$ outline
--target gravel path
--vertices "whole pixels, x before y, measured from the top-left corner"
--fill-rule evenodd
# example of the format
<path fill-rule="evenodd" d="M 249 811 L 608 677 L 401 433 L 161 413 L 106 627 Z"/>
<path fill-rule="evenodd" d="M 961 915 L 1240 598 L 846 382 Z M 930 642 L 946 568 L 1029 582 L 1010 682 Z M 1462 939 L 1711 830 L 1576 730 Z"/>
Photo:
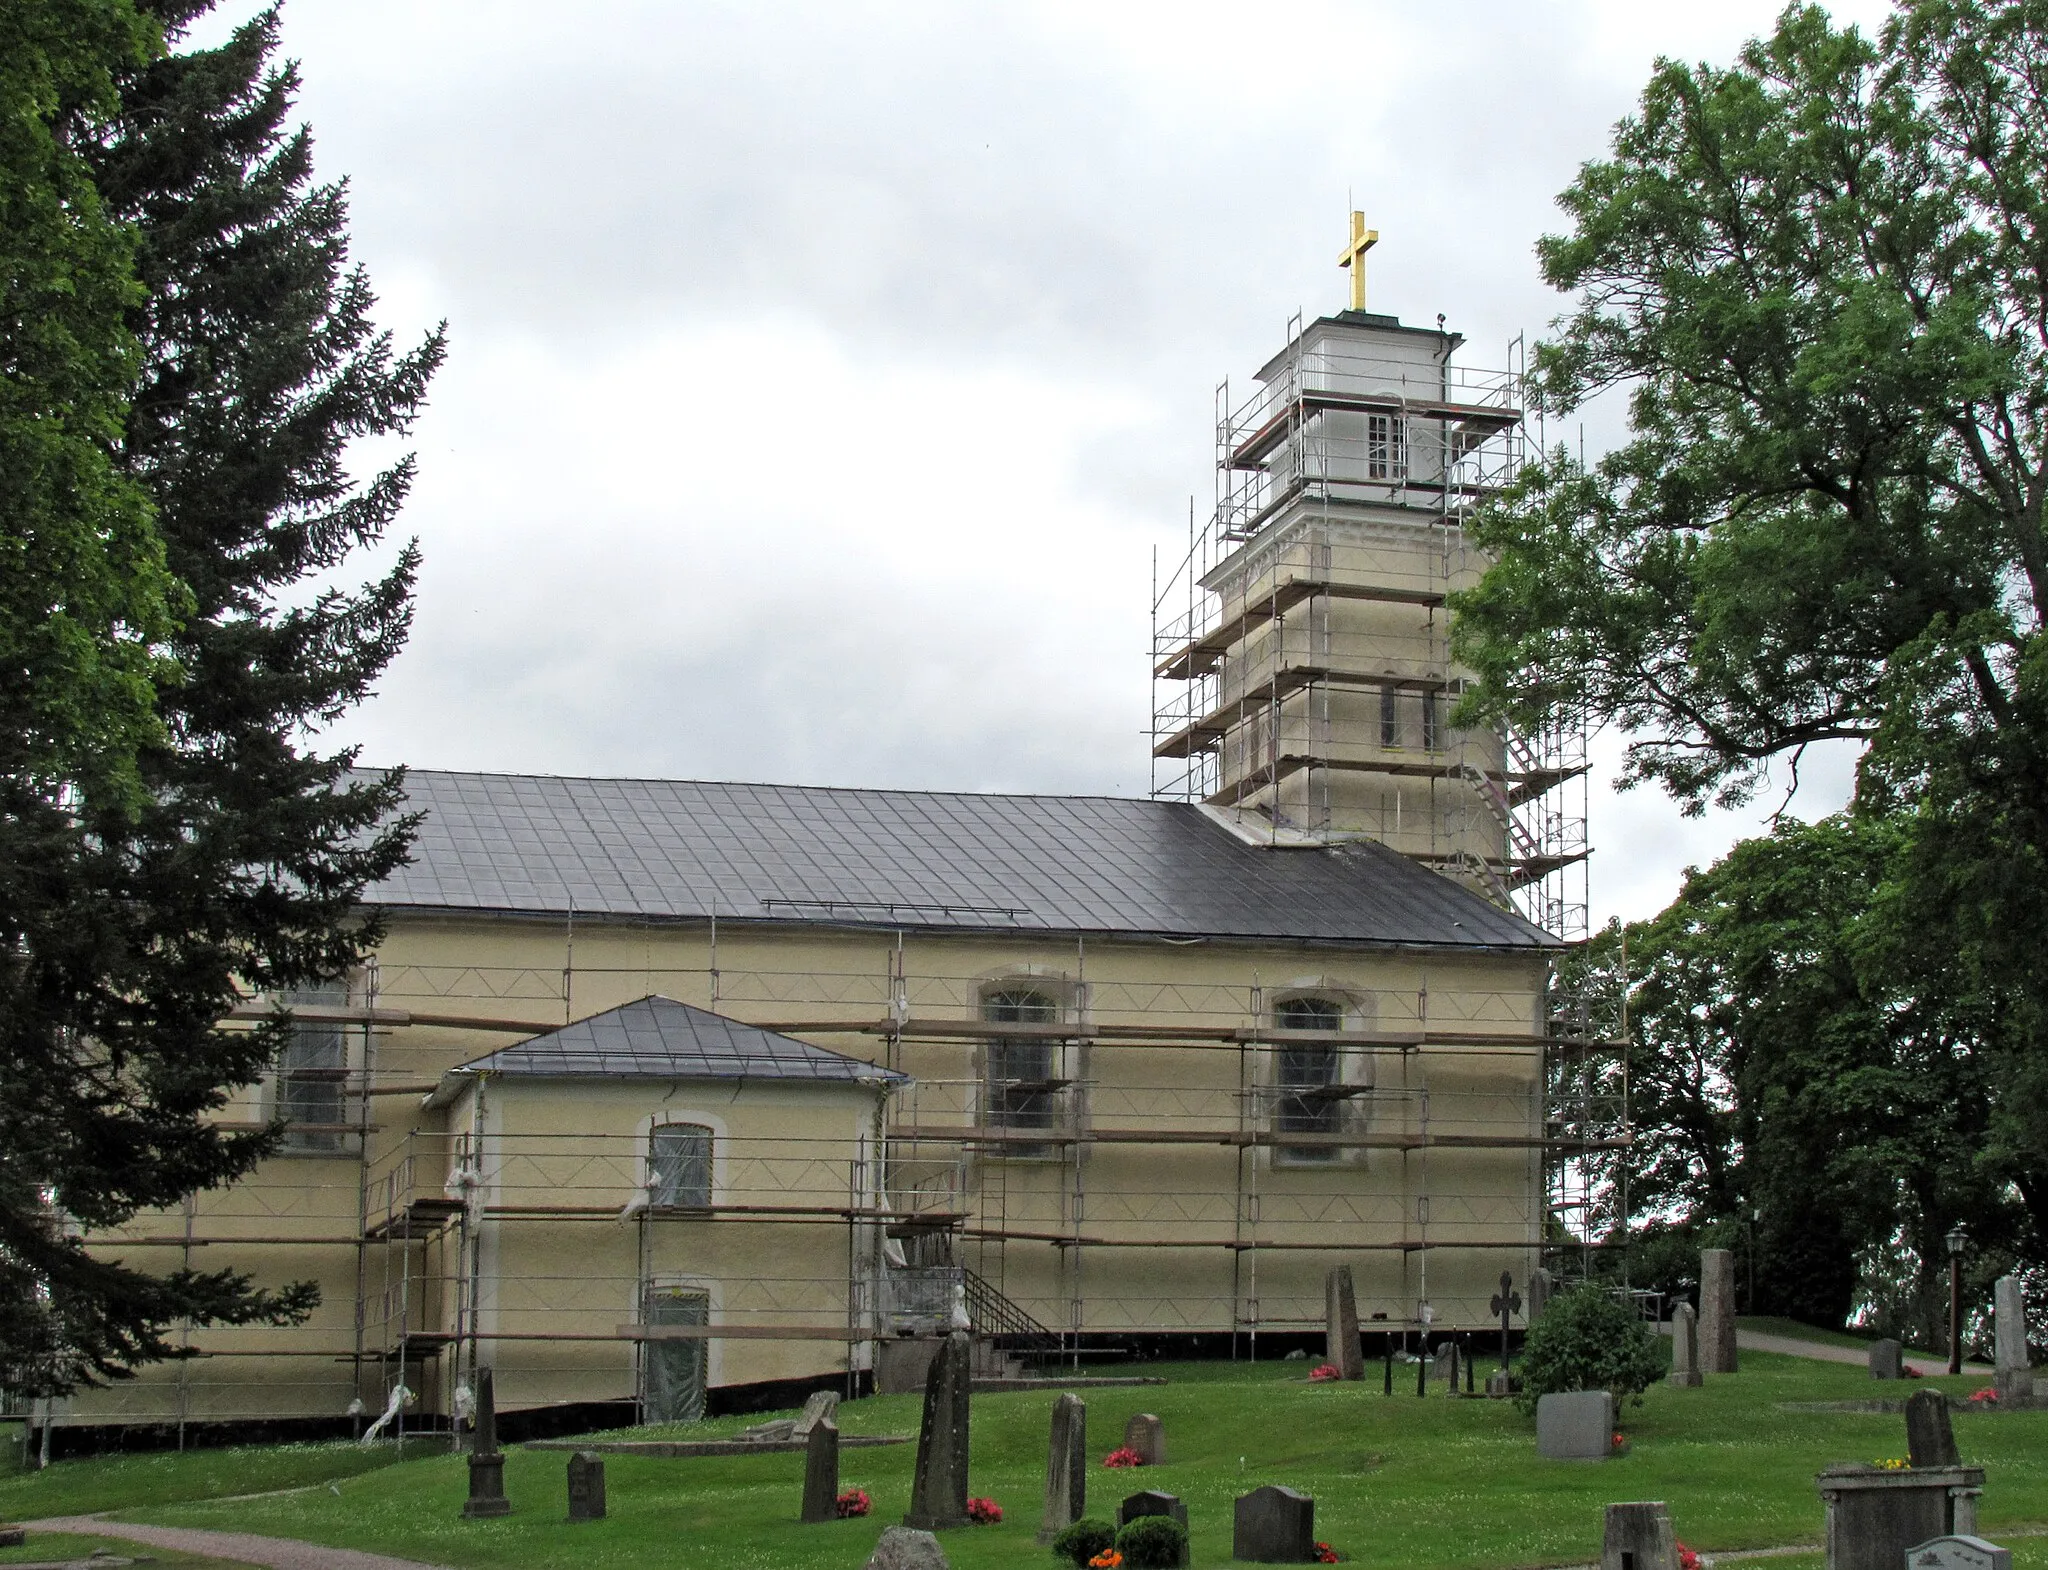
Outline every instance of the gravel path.
<path fill-rule="evenodd" d="M 1823 1343 L 1737 1327 L 1738 1348 L 1861 1366 L 1868 1365 L 1868 1349 Z M 1942 1375 L 1948 1371 L 1945 1359 L 1908 1354 L 1901 1360 L 1923 1376 Z M 1965 1362 L 1963 1373 L 1989 1376 L 1994 1371 L 1987 1365 Z M 1659 1333 L 1669 1337 L 1672 1333 L 1670 1322 L 1658 1325 Z"/>
<path fill-rule="evenodd" d="M 116 1522 L 95 1516 L 75 1516 L 27 1522 L 29 1532 L 65 1533 L 119 1538 L 151 1546 L 233 1560 L 274 1570 L 439 1570 L 434 1566 L 372 1553 L 261 1535 Z"/>

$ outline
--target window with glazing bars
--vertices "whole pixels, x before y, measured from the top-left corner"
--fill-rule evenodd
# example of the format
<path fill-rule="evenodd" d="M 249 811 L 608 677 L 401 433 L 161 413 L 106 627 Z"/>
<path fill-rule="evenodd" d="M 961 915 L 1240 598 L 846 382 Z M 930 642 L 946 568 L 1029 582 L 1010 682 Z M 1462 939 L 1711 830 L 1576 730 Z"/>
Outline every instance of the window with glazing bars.
<path fill-rule="evenodd" d="M 294 1018 L 277 1066 L 276 1112 L 289 1125 L 282 1140 L 284 1150 L 310 1153 L 340 1150 L 347 1135 L 347 1045 L 345 1024 L 335 1020 Z M 345 1009 L 350 999 L 345 979 L 291 990 L 280 997 L 287 1008 L 310 1007 Z"/>
<path fill-rule="evenodd" d="M 1056 1098 L 1052 1082 L 1056 1077 L 1056 1043 L 1049 1039 L 998 1037 L 987 1040 L 987 1120 L 991 1126 L 1014 1128 L 1050 1128 L 1055 1124 Z M 982 1002 L 982 1018 L 992 1023 L 1053 1024 L 1058 1020 L 1058 1006 L 1052 997 L 1035 989 L 1013 988 L 987 993 Z"/>
<path fill-rule="evenodd" d="M 1275 1050 L 1276 1110 L 1276 1133 L 1332 1135 L 1342 1131 L 1341 1101 L 1327 1092 L 1340 1083 L 1341 1049 L 1329 1043 L 1280 1043 Z M 1336 1001 L 1319 998 L 1301 998 L 1282 1001 L 1275 1009 L 1275 1026 L 1281 1030 L 1336 1030 L 1342 1028 L 1343 1010 Z M 1338 1152 L 1330 1146 L 1280 1147 L 1280 1155 L 1291 1161 L 1322 1161 L 1334 1159 Z"/>
<path fill-rule="evenodd" d="M 704 1207 L 712 1203 L 712 1179 L 713 1131 L 706 1126 L 679 1122 L 656 1125 L 651 1133 L 649 1160 L 649 1199 L 656 1206 Z"/>
<path fill-rule="evenodd" d="M 1407 467 L 1405 422 L 1400 416 L 1387 414 L 1367 414 L 1367 476 L 1372 480 L 1395 481 L 1405 479 Z"/>

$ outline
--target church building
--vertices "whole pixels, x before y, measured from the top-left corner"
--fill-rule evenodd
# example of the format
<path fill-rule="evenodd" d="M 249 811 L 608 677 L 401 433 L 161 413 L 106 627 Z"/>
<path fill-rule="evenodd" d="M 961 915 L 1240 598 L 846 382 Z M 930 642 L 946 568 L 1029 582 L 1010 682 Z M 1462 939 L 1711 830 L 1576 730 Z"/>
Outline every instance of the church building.
<path fill-rule="evenodd" d="M 388 928 L 372 964 L 332 989 L 279 1000 L 296 1019 L 291 1049 L 228 1116 L 289 1122 L 283 1148 L 243 1182 L 92 1240 L 111 1255 L 321 1283 L 322 1305 L 302 1327 L 192 1330 L 197 1356 L 74 1401 L 63 1424 L 448 1427 L 486 1366 L 513 1433 L 671 1420 L 913 1381 L 932 1336 L 965 1312 L 984 1373 L 1148 1355 L 1266 1356 L 1320 1336 L 1327 1272 L 1350 1266 L 1364 1324 L 1414 1343 L 1482 1331 L 1502 1272 L 1526 1283 L 1586 1154 L 1620 1137 L 1559 1067 L 1580 1045 L 1552 1017 L 1552 964 L 1584 927 L 1583 739 L 1458 730 L 1445 598 L 1479 573 L 1463 522 L 1522 459 L 1520 367 L 1457 367 L 1458 335 L 1364 310 L 1363 263 L 1374 236 L 1353 216 L 1351 309 L 1301 324 L 1243 394 L 1219 390 L 1217 503 L 1155 605 L 1155 792 L 1144 800 L 412 771 L 410 804 L 425 815 L 412 863 L 369 893 Z"/>

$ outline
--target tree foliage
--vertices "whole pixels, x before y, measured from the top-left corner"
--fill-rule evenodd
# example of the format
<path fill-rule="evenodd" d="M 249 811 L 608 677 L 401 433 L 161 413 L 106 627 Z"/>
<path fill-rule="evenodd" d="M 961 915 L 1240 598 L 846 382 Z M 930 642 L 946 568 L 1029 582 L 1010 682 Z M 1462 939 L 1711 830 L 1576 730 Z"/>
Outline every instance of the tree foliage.
<path fill-rule="evenodd" d="M 282 1012 L 253 1030 L 221 1028 L 237 999 L 345 975 L 378 938 L 356 907 L 361 889 L 403 859 L 412 821 L 398 813 L 399 777 L 355 773 L 351 751 L 320 749 L 317 731 L 363 697 L 405 639 L 417 553 L 403 545 L 364 583 L 343 578 L 351 557 L 382 540 L 411 483 L 410 457 L 358 483 L 346 465 L 351 442 L 405 431 L 443 354 L 439 332 L 403 355 L 372 324 L 368 280 L 348 265 L 345 190 L 313 180 L 309 133 L 288 126 L 296 74 L 275 60 L 276 14 L 261 13 L 217 48 L 113 59 L 114 112 L 64 122 L 104 214 L 133 234 L 134 291 L 124 324 L 138 351 L 116 389 L 127 407 L 111 449 L 117 473 L 152 504 L 163 558 L 184 599 L 163 642 L 177 674 L 155 673 L 156 732 L 135 749 L 136 796 L 117 806 L 64 781 L 12 809 L 15 941 L 0 964 L 0 1149 L 7 1153 L 0 1217 L 0 1333 L 14 1357 L 0 1380 L 18 1390 L 59 1391 L 169 1354 L 179 1318 L 233 1322 L 301 1317 L 315 1298 L 308 1284 L 259 1286 L 235 1272 L 151 1274 L 91 1256 L 70 1233 L 109 1226 L 245 1174 L 276 1142 L 276 1127 L 236 1129 L 211 1117 L 258 1078 L 286 1038 Z M 137 9 L 175 43 L 211 0 L 142 0 Z"/>
<path fill-rule="evenodd" d="M 1561 198 L 1573 228 L 1538 247 L 1545 278 L 1577 302 L 1535 358 L 1535 399 L 1559 413 L 1611 389 L 1627 394 L 1629 438 L 1590 467 L 1550 452 L 1480 516 L 1475 533 L 1497 564 L 1455 604 L 1455 646 L 1479 678 L 1461 711 L 1531 726 L 1590 717 L 1626 734 L 1625 783 L 1654 782 L 1691 812 L 1748 799 L 1770 765 L 1828 741 L 1862 749 L 1857 798 L 1849 818 L 1748 846 L 1696 884 L 1650 932 L 1640 1079 L 1668 1140 L 1642 1181 L 1681 1212 L 1771 1230 L 1772 1271 L 1812 1313 L 1847 1300 L 1855 1255 L 1878 1238 L 1923 1249 L 1967 1196 L 2020 1195 L 2032 1226 L 2014 1245 L 2036 1262 L 2048 1254 L 2048 315 L 2048 0 L 1905 0 L 1875 39 L 1795 4 L 1729 68 L 1661 61 L 1635 112 Z"/>
<path fill-rule="evenodd" d="M 1649 1328 L 1627 1303 L 1595 1283 L 1582 1283 L 1555 1294 L 1527 1333 L 1522 1366 L 1522 1389 L 1517 1399 L 1524 1411 L 1533 1411 L 1541 1395 L 1586 1390 L 1610 1389 L 1618 1407 L 1631 1398 L 1635 1399 L 1664 1373 L 1664 1360 Z"/>

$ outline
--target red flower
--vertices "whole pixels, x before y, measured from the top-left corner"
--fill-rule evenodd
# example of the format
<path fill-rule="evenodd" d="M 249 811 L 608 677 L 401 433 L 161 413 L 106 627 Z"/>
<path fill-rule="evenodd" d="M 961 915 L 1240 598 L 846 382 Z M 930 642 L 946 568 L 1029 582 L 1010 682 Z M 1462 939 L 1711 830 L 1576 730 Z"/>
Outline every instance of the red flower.
<path fill-rule="evenodd" d="M 1327 1382 L 1341 1379 L 1341 1371 L 1334 1365 L 1326 1363 L 1314 1367 L 1309 1373 L 1308 1378 L 1311 1382 Z"/>
<path fill-rule="evenodd" d="M 1615 1449 L 1619 1449 L 1625 1445 L 1626 1441 L 1623 1433 L 1616 1431 L 1611 1435 L 1611 1447 Z"/>
<path fill-rule="evenodd" d="M 977 1524 L 992 1524 L 1002 1522 L 1003 1512 L 999 1504 L 991 1498 L 980 1497 L 968 1499 L 966 1510 L 969 1520 Z"/>
<path fill-rule="evenodd" d="M 1334 1564 L 1339 1562 L 1340 1557 L 1330 1543 L 1319 1541 L 1315 1544 L 1315 1563 Z"/>
<path fill-rule="evenodd" d="M 1971 1393 L 1968 1399 L 1974 1403 L 1994 1403 L 1999 1399 L 1995 1387 L 1984 1387 Z"/>
<path fill-rule="evenodd" d="M 1698 1554 L 1679 1541 L 1676 1546 L 1680 1570 L 1699 1570 L 1700 1562 Z"/>
<path fill-rule="evenodd" d="M 1130 1446 L 1119 1446 L 1107 1455 L 1102 1464 L 1108 1468 L 1135 1468 L 1145 1464 L 1143 1456 Z"/>
<path fill-rule="evenodd" d="M 851 1488 L 838 1494 L 835 1501 L 836 1513 L 839 1518 L 865 1517 L 871 1511 L 871 1499 L 867 1492 L 858 1488 Z"/>
<path fill-rule="evenodd" d="M 1924 1377 L 1921 1370 L 1909 1364 L 1905 1364 L 1902 1369 L 1906 1378 L 1916 1379 Z"/>

